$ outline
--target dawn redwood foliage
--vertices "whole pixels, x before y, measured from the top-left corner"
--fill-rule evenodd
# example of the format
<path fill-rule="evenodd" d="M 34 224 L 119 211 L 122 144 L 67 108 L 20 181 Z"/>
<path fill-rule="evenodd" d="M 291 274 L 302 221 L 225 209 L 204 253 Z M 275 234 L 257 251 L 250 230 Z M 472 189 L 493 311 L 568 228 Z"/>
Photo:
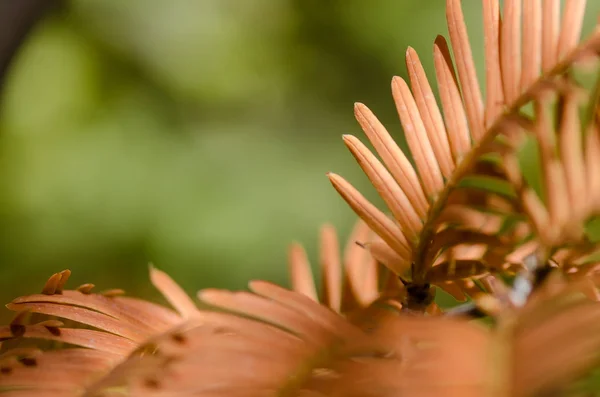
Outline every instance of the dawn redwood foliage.
<path fill-rule="evenodd" d="M 580 41 L 586 3 L 582 0 L 504 0 L 483 0 L 485 80 L 478 81 L 460 0 L 446 0 L 449 41 L 438 35 L 433 45 L 436 84 L 428 80 L 416 52 L 410 47 L 405 55 L 409 79 L 392 78 L 392 94 L 411 153 L 404 153 L 372 112 L 364 104 L 356 103 L 353 111 L 374 151 L 353 135 L 342 139 L 387 206 L 380 210 L 338 174 L 328 173 L 332 185 L 360 218 L 343 250 L 331 225 L 321 228 L 320 287 L 315 284 L 310 263 L 302 246 L 294 242 L 288 253 L 292 290 L 261 281 L 250 282 L 249 291 L 205 290 L 198 292 L 201 308 L 162 271 L 150 268 L 150 279 L 170 303 L 171 308 L 124 296 L 120 289 L 94 293 L 92 283 L 65 290 L 70 271 L 53 274 L 39 294 L 19 297 L 6 306 L 15 313 L 14 321 L 0 329 L 0 396 L 434 396 L 586 396 L 586 377 L 600 366 L 599 245 L 589 236 L 589 222 L 600 214 L 600 27 Z M 520 159 L 526 147 L 535 147 L 539 162 L 539 185 L 526 175 Z M 449 309 L 439 308 L 434 297 L 439 288 L 463 303 Z M 593 87 L 583 83 L 589 77 L 597 81 Z"/>

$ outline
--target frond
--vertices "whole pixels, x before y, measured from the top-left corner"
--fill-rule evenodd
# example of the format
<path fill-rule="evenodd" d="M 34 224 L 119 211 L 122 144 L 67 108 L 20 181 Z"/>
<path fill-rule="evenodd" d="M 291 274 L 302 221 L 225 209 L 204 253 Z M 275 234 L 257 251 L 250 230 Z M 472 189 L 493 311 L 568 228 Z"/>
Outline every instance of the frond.
<path fill-rule="evenodd" d="M 393 312 L 380 312 L 372 329 L 365 330 L 352 325 L 345 318 L 301 294 L 264 282 L 251 282 L 251 293 L 214 290 L 200 291 L 199 298 L 225 312 L 207 312 L 203 323 L 182 333 L 175 339 L 167 335 L 152 342 L 156 354 L 148 358 L 151 363 L 140 375 L 130 374 L 126 386 L 132 396 L 190 396 L 194 395 L 229 396 L 323 396 L 394 395 L 406 391 L 409 395 L 424 396 L 444 390 L 453 394 L 468 392 L 474 396 L 482 395 L 486 384 L 485 356 L 479 354 L 488 348 L 490 337 L 484 328 L 462 320 L 437 318 L 400 317 Z M 474 344 L 465 350 L 457 342 L 466 338 Z M 451 375 L 447 370 L 448 366 L 455 369 Z"/>
<path fill-rule="evenodd" d="M 505 126 L 506 131 L 513 136 L 526 131 L 534 135 L 538 149 L 543 178 L 543 195 L 539 196 L 521 173 L 516 152 L 508 150 L 503 157 L 503 162 L 509 181 L 513 184 L 523 203 L 523 208 L 535 230 L 541 244 L 550 252 L 561 246 L 584 243 L 587 239 L 585 235 L 585 224 L 590 218 L 598 213 L 598 204 L 600 197 L 600 185 L 597 181 L 597 173 L 600 166 L 597 153 L 600 148 L 600 136 L 597 126 L 591 124 L 582 135 L 583 128 L 579 115 L 580 102 L 588 97 L 567 80 L 562 80 L 558 91 L 543 90 L 536 99 L 533 120 L 523 116 L 522 122 Z M 558 123 L 553 120 L 556 116 Z M 586 145 L 581 141 L 585 139 Z"/>
<path fill-rule="evenodd" d="M 191 320 L 198 318 L 200 313 L 190 299 L 165 273 L 151 268 L 151 280 L 179 312 L 147 301 L 123 296 L 122 290 L 111 290 L 100 293 L 92 293 L 93 284 L 85 284 L 74 290 L 63 290 L 70 274 L 68 270 L 53 275 L 44 286 L 42 293 L 18 298 L 8 304 L 7 308 L 17 313 L 11 325 L 0 327 L 0 339 L 2 343 L 0 354 L 0 394 L 4 396 L 48 395 L 57 396 L 80 396 L 85 389 L 104 376 L 148 340 Z"/>
<path fill-rule="evenodd" d="M 177 313 L 161 306 L 129 298 L 89 293 L 89 285 L 82 289 L 86 292 L 58 291 L 51 286 L 64 277 L 53 277 L 44 290 L 55 294 L 19 298 L 9 305 L 27 305 L 30 310 L 52 315 L 62 308 L 61 318 L 72 319 L 94 328 L 67 327 L 52 318 L 33 325 L 25 323 L 21 310 L 7 332 L 7 343 L 20 343 L 0 355 L 0 396 L 100 397 L 127 396 L 325 396 L 384 396 L 395 395 L 428 396 L 440 394 L 454 396 L 510 395 L 523 396 L 560 391 L 600 363 L 598 330 L 599 306 L 582 295 L 591 279 L 568 283 L 559 277 L 549 277 L 522 308 L 500 304 L 495 314 L 496 327 L 489 328 L 466 319 L 440 316 L 412 316 L 382 307 L 369 307 L 369 321 L 359 325 L 303 294 L 261 281 L 250 282 L 250 293 L 209 289 L 198 292 L 199 298 L 212 308 L 204 310 L 191 309 L 190 300 L 165 274 L 152 269 L 152 279 L 181 312 Z M 57 341 L 64 345 L 45 351 L 24 345 L 27 338 Z M 120 326 L 112 328 L 107 321 L 97 321 L 92 314 L 115 319 Z M 132 320 L 133 310 L 141 316 Z"/>
<path fill-rule="evenodd" d="M 596 115 L 598 106 L 593 94 L 586 91 L 577 81 L 573 72 L 548 81 L 535 95 L 531 115 L 522 112 L 514 121 L 506 123 L 502 128 L 505 149 L 498 153 L 506 179 L 511 185 L 522 204 L 521 209 L 532 226 L 532 233 L 529 238 L 529 252 L 537 255 L 541 268 L 559 267 L 573 279 L 592 273 L 597 268 L 599 244 L 590 237 L 587 228 L 588 222 L 599 215 L 600 185 L 598 177 L 600 146 L 600 132 Z M 537 156 L 537 161 L 540 165 L 541 187 L 536 189 L 534 181 L 528 179 L 520 165 L 519 152 L 522 146 L 537 148 L 530 156 Z M 584 72 L 598 74 L 598 60 L 591 63 L 586 59 Z M 582 119 L 582 114 L 588 115 L 588 120 Z M 533 141 L 534 146 L 522 145 Z"/>
<path fill-rule="evenodd" d="M 414 167 L 383 126 L 365 105 L 355 104 L 356 118 L 379 156 L 381 162 L 354 136 L 344 136 L 344 141 L 390 210 L 393 220 L 370 203 L 341 176 L 330 173 L 329 177 L 334 187 L 352 208 L 393 251 L 396 259 L 411 267 L 410 277 L 415 284 L 424 285 L 473 277 L 483 277 L 490 272 L 500 271 L 508 265 L 501 257 L 511 251 L 493 251 L 500 247 L 514 248 L 528 232 L 528 226 L 521 218 L 497 217 L 498 209 L 519 212 L 520 204 L 516 197 L 492 189 L 471 193 L 475 186 L 464 183 L 473 176 L 489 177 L 490 170 L 498 170 L 497 164 L 483 161 L 486 154 L 503 150 L 497 136 L 520 120 L 519 114 L 523 106 L 537 99 L 541 90 L 569 70 L 574 63 L 597 53 L 600 42 L 600 32 L 597 28 L 589 39 L 578 44 L 585 5 L 584 1 L 567 2 L 559 25 L 560 4 L 556 1 L 530 1 L 523 8 L 520 1 L 505 1 L 502 18 L 498 1 L 483 1 L 485 45 L 486 93 L 484 99 L 477 79 L 460 0 L 447 0 L 447 19 L 452 51 L 440 35 L 434 42 L 435 69 L 441 103 L 439 108 L 416 52 L 409 47 L 406 58 L 410 84 L 398 76 L 392 79 L 392 93 L 414 163 Z M 465 257 L 451 257 L 451 249 L 459 245 L 467 247 L 458 251 L 470 253 Z M 449 262 L 436 262 L 443 252 L 449 252 Z M 465 229 L 470 233 L 468 242 L 457 237 Z M 510 188 L 500 177 L 500 187 Z M 438 242 L 443 234 L 448 241 Z M 472 257 L 478 248 L 479 258 Z M 506 227 L 506 222 L 513 223 L 512 227 Z M 435 269 L 441 263 L 446 267 Z M 389 266 L 397 271 L 398 266 Z M 471 250 L 472 245 L 480 246 Z"/>

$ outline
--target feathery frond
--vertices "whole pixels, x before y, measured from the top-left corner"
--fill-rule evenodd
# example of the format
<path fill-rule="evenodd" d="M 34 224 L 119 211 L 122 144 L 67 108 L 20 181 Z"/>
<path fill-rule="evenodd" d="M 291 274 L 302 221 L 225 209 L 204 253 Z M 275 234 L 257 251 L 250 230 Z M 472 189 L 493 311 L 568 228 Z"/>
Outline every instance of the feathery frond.
<path fill-rule="evenodd" d="M 198 319 L 200 314 L 191 300 L 166 274 L 151 267 L 151 278 L 153 283 L 179 312 L 147 301 L 123 296 L 123 290 L 111 290 L 100 293 L 92 293 L 93 284 L 85 284 L 74 290 L 63 290 L 70 275 L 68 270 L 53 275 L 44 286 L 42 293 L 17 298 L 6 306 L 17 313 L 14 320 L 9 326 L 0 327 L 0 340 L 2 344 L 0 352 L 0 396 L 44 395 L 51 396 L 84 396 L 85 389 L 107 374 L 150 338 L 176 328 L 192 319 Z M 34 347 L 24 349 L 28 344 Z M 51 349 L 43 352 L 44 347 Z"/>
<path fill-rule="evenodd" d="M 50 314 L 57 313 L 46 302 L 62 308 L 61 316 L 96 328 L 64 327 L 53 319 L 34 325 L 25 325 L 21 310 L 10 329 L 9 342 L 32 338 L 61 341 L 70 346 L 48 351 L 23 347 L 12 348 L 0 355 L 0 396 L 100 397 L 113 396 L 295 396 L 383 396 L 405 394 L 418 397 L 435 395 L 468 396 L 499 395 L 523 396 L 560 391 L 600 363 L 598 328 L 600 307 L 580 293 L 590 280 L 568 283 L 551 276 L 523 307 L 500 305 L 494 316 L 498 326 L 492 329 L 461 318 L 411 316 L 383 308 L 370 312 L 369 321 L 358 326 L 329 308 L 300 293 L 260 281 L 250 282 L 251 292 L 234 292 L 212 289 L 200 291 L 199 296 L 211 309 L 188 311 L 183 316 L 158 305 L 128 298 L 64 291 L 59 295 L 36 295 L 16 299 L 14 305 L 36 303 L 31 309 Z M 178 308 L 187 307 L 189 298 L 164 274 L 152 269 L 154 282 Z M 139 325 L 129 317 L 131 310 L 139 308 L 142 315 L 150 307 L 155 314 L 148 325 Z M 95 311 L 100 315 L 118 318 L 122 327 L 112 328 L 84 313 Z M 130 339 L 133 330 L 149 336 Z M 560 345 L 561 349 L 547 349 L 553 345 Z"/>
<path fill-rule="evenodd" d="M 484 99 L 477 79 L 460 0 L 448 0 L 446 13 L 452 51 L 440 35 L 434 42 L 435 69 L 442 108 L 437 105 L 416 52 L 409 47 L 406 57 L 410 85 L 400 77 L 393 77 L 392 93 L 414 163 L 414 168 L 383 126 L 365 105 L 355 104 L 356 118 L 381 159 L 381 163 L 356 137 L 345 135 L 344 141 L 385 202 L 392 215 L 392 220 L 370 203 L 341 176 L 330 173 L 329 178 L 335 188 L 352 208 L 389 247 L 405 266 L 388 266 L 399 274 L 398 269 L 410 267 L 409 277 L 414 284 L 421 285 L 479 277 L 511 267 L 504 259 L 528 234 L 528 225 L 521 220 L 505 216 L 498 218 L 498 204 L 512 212 L 522 212 L 519 201 L 489 189 L 476 193 L 469 193 L 475 186 L 469 184 L 467 192 L 462 191 L 468 178 L 475 176 L 489 177 L 490 167 L 498 169 L 483 156 L 505 150 L 499 135 L 521 122 L 520 111 L 525 104 L 538 102 L 540 92 L 568 72 L 575 63 L 598 53 L 600 42 L 600 30 L 596 29 L 588 39 L 578 44 L 583 19 L 584 1 L 567 2 L 560 25 L 557 21 L 559 11 L 558 2 L 529 1 L 523 6 L 520 1 L 506 0 L 502 17 L 498 1 L 483 1 L 485 47 L 486 93 Z M 569 162 L 574 171 L 583 167 L 580 160 Z M 510 186 L 501 178 L 491 178 L 495 182 L 510 190 Z M 574 195 L 582 184 L 573 180 L 571 190 Z M 457 246 L 461 253 L 470 253 L 463 258 L 454 253 Z M 527 203 L 533 200 L 527 195 L 518 198 Z M 438 260 L 444 252 L 448 260 Z M 469 233 L 468 238 L 461 238 L 461 233 Z M 454 216 L 454 222 L 447 219 L 450 214 Z M 465 206 L 454 206 L 455 201 Z"/>

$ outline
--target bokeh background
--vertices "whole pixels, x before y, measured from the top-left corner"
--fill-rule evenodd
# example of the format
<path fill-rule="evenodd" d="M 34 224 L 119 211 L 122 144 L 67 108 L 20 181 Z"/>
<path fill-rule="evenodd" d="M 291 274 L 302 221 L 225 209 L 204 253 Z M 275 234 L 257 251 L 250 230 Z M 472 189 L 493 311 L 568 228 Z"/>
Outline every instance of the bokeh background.
<path fill-rule="evenodd" d="M 147 275 L 149 261 L 169 273 L 190 293 L 204 287 L 244 288 L 249 279 L 258 278 L 287 283 L 286 248 L 293 239 L 304 243 L 316 265 L 318 227 L 331 221 L 345 238 L 355 218 L 330 185 L 324 173 L 331 170 L 346 176 L 372 199 L 376 196 L 340 139 L 343 133 L 362 134 L 353 117 L 353 101 L 366 103 L 402 143 L 402 133 L 389 88 L 392 75 L 405 75 L 404 54 L 409 44 L 417 50 L 432 79 L 432 42 L 437 34 L 447 35 L 443 0 L 329 0 L 74 0 L 59 2 L 41 17 L 24 38 L 3 74 L 0 99 L 0 302 L 7 302 L 16 295 L 39 291 L 49 274 L 69 267 L 73 272 L 72 285 L 90 281 L 102 288 L 122 287 L 137 295 L 152 296 Z M 466 1 L 465 16 L 481 76 L 483 45 L 480 1 Z M 15 36 L 10 1 L 4 0 L 0 39 Z M 600 2 L 590 2 L 585 32 L 589 32 L 600 9 Z"/>

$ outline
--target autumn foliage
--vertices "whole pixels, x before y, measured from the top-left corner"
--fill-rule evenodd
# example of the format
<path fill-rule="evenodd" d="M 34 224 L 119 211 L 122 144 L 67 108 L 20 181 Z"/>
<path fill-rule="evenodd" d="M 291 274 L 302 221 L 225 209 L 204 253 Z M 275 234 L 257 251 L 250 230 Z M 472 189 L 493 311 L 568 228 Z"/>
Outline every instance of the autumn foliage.
<path fill-rule="evenodd" d="M 404 153 L 375 115 L 364 104 L 355 103 L 354 114 L 373 150 L 357 137 L 347 134 L 342 139 L 388 208 L 377 208 L 339 174 L 327 174 L 334 187 L 360 219 L 343 249 L 332 225 L 321 228 L 320 286 L 316 286 L 306 251 L 296 242 L 289 249 L 290 290 L 261 280 L 249 282 L 249 291 L 200 290 L 201 307 L 161 270 L 150 268 L 151 281 L 170 303 L 170 308 L 126 296 L 119 289 L 95 293 L 92 284 L 66 290 L 69 271 L 53 274 L 40 293 L 17 298 L 6 306 L 16 314 L 12 323 L 0 328 L 0 396 L 460 396 L 589 396 L 587 377 L 600 367 L 599 247 L 589 232 L 589 222 L 600 214 L 600 27 L 580 41 L 586 3 L 581 0 L 504 0 L 482 0 L 485 44 L 485 80 L 478 80 L 460 0 L 446 0 L 449 43 L 440 35 L 434 41 L 435 82 L 428 80 L 417 53 L 410 47 L 405 55 L 409 79 L 392 78 L 392 94 L 411 153 Z M 522 155 L 537 156 L 540 180 L 534 182 L 522 166 Z M 449 309 L 438 306 L 435 294 L 442 289 L 459 303 Z"/>

